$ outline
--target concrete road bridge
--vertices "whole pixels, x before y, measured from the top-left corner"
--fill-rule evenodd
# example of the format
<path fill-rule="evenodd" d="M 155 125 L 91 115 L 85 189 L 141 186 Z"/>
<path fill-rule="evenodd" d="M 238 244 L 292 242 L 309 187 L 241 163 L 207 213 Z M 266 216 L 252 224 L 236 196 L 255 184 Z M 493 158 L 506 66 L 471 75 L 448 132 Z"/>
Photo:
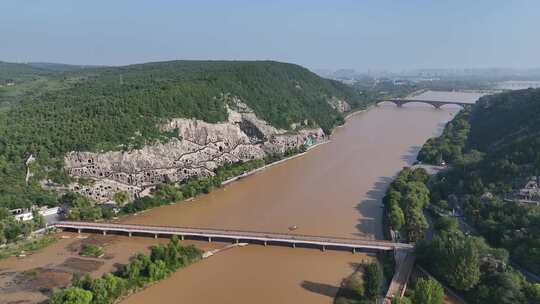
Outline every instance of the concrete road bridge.
<path fill-rule="evenodd" d="M 349 250 L 353 253 L 366 250 L 381 251 L 393 251 L 395 259 L 395 272 L 388 291 L 383 301 L 388 304 L 393 297 L 402 297 L 415 260 L 414 251 L 414 245 L 380 240 L 317 236 L 309 235 L 246 231 L 234 230 L 181 227 L 129 224 L 100 223 L 71 221 L 60 221 L 51 225 L 59 229 L 76 231 L 80 233 L 84 231 L 89 232 L 101 232 L 104 236 L 108 233 L 120 233 L 128 236 L 137 235 L 154 237 L 175 235 L 183 240 L 187 238 L 196 239 L 204 239 L 208 241 L 224 241 L 257 243 L 266 246 L 272 245 L 298 247 L 312 247 L 319 248 L 323 251 L 330 250 Z"/>
<path fill-rule="evenodd" d="M 383 102 L 390 102 L 395 104 L 399 107 L 403 106 L 405 104 L 413 102 L 418 103 L 424 103 L 429 104 L 433 106 L 438 109 L 445 105 L 456 105 L 464 107 L 473 105 L 474 103 L 475 102 L 455 101 L 449 101 L 433 100 L 415 99 L 411 99 L 391 98 L 389 99 L 379 100 L 376 102 L 376 106 Z"/>
<path fill-rule="evenodd" d="M 300 246 L 307 247 L 316 247 L 324 250 L 328 249 L 339 250 L 350 250 L 354 252 L 358 250 L 373 250 L 377 251 L 406 250 L 411 250 L 415 247 L 411 244 L 397 243 L 388 241 L 364 239 L 331 237 L 307 235 L 232 230 L 162 226 L 131 224 L 97 223 L 91 222 L 62 221 L 54 224 L 55 228 L 78 231 L 99 232 L 104 234 L 111 233 L 121 233 L 130 236 L 134 234 L 154 237 L 175 235 L 182 239 L 186 238 L 203 239 L 210 241 L 224 241 L 257 243 L 265 245 L 288 245 L 292 247 Z"/>

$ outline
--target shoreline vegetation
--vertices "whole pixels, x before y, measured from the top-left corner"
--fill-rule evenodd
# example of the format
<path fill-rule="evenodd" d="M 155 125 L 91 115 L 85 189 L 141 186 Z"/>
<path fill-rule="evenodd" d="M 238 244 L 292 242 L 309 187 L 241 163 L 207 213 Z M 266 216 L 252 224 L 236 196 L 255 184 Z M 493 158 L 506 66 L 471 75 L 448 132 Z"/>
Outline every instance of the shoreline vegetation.
<path fill-rule="evenodd" d="M 0 260 L 7 258 L 11 256 L 18 256 L 22 257 L 26 255 L 26 253 L 38 251 L 46 247 L 55 243 L 58 239 L 54 233 L 45 233 L 44 235 L 32 237 L 32 238 L 19 241 L 14 243 L 10 243 L 1 248 L 0 249 Z"/>
<path fill-rule="evenodd" d="M 266 164 L 263 166 L 244 173 L 240 175 L 231 178 L 222 182 L 221 185 L 223 186 L 252 175 L 271 167 L 288 161 L 305 155 L 311 150 L 321 145 L 329 143 L 331 140 L 329 139 L 318 143 L 306 148 L 305 151 L 289 156 L 271 163 Z"/>
<path fill-rule="evenodd" d="M 87 273 L 84 277 L 74 276 L 70 287 L 55 290 L 48 302 L 50 304 L 72 304 L 117 303 L 132 294 L 140 291 L 168 277 L 177 271 L 190 265 L 202 259 L 202 251 L 192 245 L 186 246 L 182 246 L 175 235 L 167 245 L 158 245 L 152 246 L 149 255 L 139 253 L 134 256 L 128 264 L 124 265 L 116 272 L 106 274 L 99 278 L 92 279 Z"/>
<path fill-rule="evenodd" d="M 377 259 L 375 261 L 368 263 L 363 263 L 357 266 L 354 272 L 342 282 L 341 286 L 336 295 L 334 303 L 337 304 L 354 304 L 358 303 L 365 304 L 373 304 L 383 291 L 385 283 L 385 275 L 383 272 L 383 268 Z"/>

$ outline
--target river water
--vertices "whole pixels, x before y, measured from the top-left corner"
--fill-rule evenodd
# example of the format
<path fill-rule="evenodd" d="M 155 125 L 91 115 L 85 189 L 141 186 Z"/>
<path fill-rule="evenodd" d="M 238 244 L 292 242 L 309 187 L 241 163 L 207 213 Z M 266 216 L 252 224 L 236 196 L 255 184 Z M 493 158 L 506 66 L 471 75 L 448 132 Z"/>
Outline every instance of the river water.
<path fill-rule="evenodd" d="M 381 213 L 381 199 L 388 184 L 401 168 L 413 162 L 420 147 L 428 138 L 439 134 L 443 126 L 458 110 L 454 108 L 437 110 L 428 105 L 410 104 L 400 108 L 390 105 L 382 105 L 352 116 L 344 126 L 335 130 L 329 143 L 316 147 L 304 156 L 280 164 L 206 195 L 198 197 L 195 201 L 161 207 L 124 220 L 131 223 L 169 225 L 276 232 L 288 232 L 288 227 L 295 225 L 299 228 L 293 233 L 329 236 L 382 238 Z M 370 258 L 364 254 L 357 254 L 309 249 L 249 245 L 224 252 L 177 272 L 169 278 L 124 300 L 122 304 L 168 303 L 331 303 L 342 279 L 351 274 L 358 263 Z"/>

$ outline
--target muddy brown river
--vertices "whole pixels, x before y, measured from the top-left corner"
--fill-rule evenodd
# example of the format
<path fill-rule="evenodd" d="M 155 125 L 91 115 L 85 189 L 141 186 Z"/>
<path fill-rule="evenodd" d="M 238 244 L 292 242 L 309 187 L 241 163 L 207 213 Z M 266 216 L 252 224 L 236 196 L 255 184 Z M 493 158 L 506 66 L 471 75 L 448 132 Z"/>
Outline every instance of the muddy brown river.
<path fill-rule="evenodd" d="M 401 168 L 413 162 L 420 147 L 428 138 L 439 134 L 443 126 L 458 110 L 454 108 L 437 110 L 428 105 L 410 104 L 400 108 L 390 105 L 382 105 L 350 117 L 345 125 L 335 130 L 329 143 L 318 146 L 303 156 L 272 167 L 189 202 L 162 207 L 123 220 L 130 223 L 169 225 L 288 233 L 288 227 L 297 226 L 295 233 L 329 236 L 382 238 L 381 214 L 381 199 L 388 184 Z M 224 252 L 177 272 L 169 278 L 124 300 L 122 304 L 165 303 L 331 303 L 342 279 L 351 274 L 357 264 L 370 257 L 364 254 L 306 249 L 250 245 Z"/>

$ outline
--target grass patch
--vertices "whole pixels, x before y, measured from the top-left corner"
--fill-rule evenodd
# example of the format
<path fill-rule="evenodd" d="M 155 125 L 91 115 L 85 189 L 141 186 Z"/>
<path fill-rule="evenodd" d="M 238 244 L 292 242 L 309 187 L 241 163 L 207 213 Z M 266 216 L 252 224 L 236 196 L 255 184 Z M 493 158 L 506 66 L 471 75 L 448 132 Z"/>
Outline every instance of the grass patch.
<path fill-rule="evenodd" d="M 91 257 L 100 257 L 104 254 L 102 248 L 96 245 L 90 244 L 83 244 L 79 253 L 80 256 Z"/>
<path fill-rule="evenodd" d="M 32 270 L 27 270 L 22 272 L 22 274 L 28 277 L 36 277 L 38 275 L 38 271 L 35 269 L 30 269 Z"/>
<path fill-rule="evenodd" d="M 27 240 L 22 241 L 7 245 L 6 247 L 0 249 L 0 259 L 6 258 L 10 256 L 17 256 L 22 254 L 26 252 L 34 252 L 44 248 L 56 242 L 57 241 L 57 237 L 53 235 L 47 234 L 42 236 L 37 239 Z"/>

